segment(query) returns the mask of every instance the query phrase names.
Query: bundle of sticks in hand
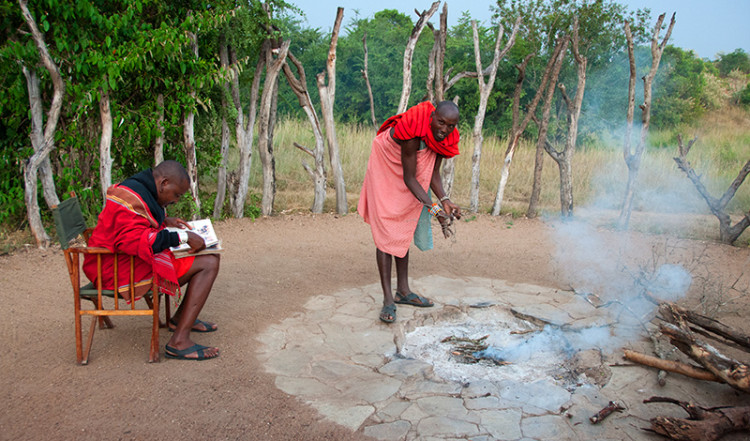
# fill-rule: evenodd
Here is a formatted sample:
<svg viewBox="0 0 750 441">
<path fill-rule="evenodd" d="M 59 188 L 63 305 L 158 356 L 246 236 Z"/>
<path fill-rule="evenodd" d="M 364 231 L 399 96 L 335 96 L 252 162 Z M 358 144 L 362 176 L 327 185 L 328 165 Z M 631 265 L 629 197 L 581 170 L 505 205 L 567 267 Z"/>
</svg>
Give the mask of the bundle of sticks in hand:
<svg viewBox="0 0 750 441">
<path fill-rule="evenodd" d="M 453 213 L 447 213 L 438 203 L 434 203 L 430 206 L 426 205 L 429 210 L 430 214 L 437 218 L 441 225 L 441 228 L 445 238 L 451 238 L 455 239 L 454 219 L 456 218 Z"/>
<path fill-rule="evenodd" d="M 455 241 L 455 231 L 454 220 L 455 218 L 453 214 L 447 215 L 443 212 L 444 217 L 448 220 L 445 223 L 441 222 L 441 228 L 445 238 L 447 239 L 451 238 Z"/>
</svg>

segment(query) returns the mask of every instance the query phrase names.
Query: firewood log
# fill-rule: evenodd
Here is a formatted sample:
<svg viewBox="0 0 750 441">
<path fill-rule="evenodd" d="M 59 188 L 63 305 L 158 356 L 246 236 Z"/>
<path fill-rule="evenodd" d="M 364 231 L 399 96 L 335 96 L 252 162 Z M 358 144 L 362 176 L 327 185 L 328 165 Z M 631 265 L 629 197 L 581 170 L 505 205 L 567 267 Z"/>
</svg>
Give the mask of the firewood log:
<svg viewBox="0 0 750 441">
<path fill-rule="evenodd" d="M 624 350 L 624 357 L 629 360 L 640 364 L 671 372 L 678 373 L 695 379 L 718 382 L 725 382 L 709 371 L 676 361 L 662 359 L 633 351 L 629 350 Z"/>
<path fill-rule="evenodd" d="M 704 408 L 694 404 L 665 397 L 652 397 L 644 401 L 644 403 L 652 403 L 656 402 L 676 404 L 683 408 L 689 415 L 688 419 L 661 416 L 651 419 L 651 427 L 645 430 L 651 431 L 674 440 L 687 441 L 715 441 L 732 432 L 750 430 L 750 406 Z"/>
</svg>

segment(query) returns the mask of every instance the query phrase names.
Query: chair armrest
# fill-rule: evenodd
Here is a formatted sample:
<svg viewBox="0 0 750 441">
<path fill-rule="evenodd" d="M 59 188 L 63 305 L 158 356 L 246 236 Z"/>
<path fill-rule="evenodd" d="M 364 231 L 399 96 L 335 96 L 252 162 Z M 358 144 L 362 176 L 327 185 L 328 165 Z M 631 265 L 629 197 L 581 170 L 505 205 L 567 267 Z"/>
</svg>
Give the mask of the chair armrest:
<svg viewBox="0 0 750 441">
<path fill-rule="evenodd" d="M 94 230 L 94 228 L 87 228 L 82 234 L 86 242 L 89 240 Z"/>
<path fill-rule="evenodd" d="M 82 254 L 117 254 L 103 247 L 90 247 L 78 246 L 76 247 L 70 247 L 67 251 Z"/>
</svg>

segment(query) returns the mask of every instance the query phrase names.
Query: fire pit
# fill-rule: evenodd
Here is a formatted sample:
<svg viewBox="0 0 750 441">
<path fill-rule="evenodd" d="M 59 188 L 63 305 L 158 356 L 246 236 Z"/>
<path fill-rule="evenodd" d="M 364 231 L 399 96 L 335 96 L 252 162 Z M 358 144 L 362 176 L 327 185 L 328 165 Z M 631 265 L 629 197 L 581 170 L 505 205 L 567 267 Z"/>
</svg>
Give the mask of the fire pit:
<svg viewBox="0 0 750 441">
<path fill-rule="evenodd" d="M 545 323 L 545 318 L 520 318 L 513 314 L 514 309 L 484 301 L 470 305 L 459 311 L 450 311 L 445 314 L 445 319 L 431 317 L 429 325 L 419 325 L 420 317 L 405 326 L 413 329 L 406 333 L 398 351 L 401 356 L 420 360 L 432 365 L 435 374 L 445 380 L 466 383 L 482 380 L 495 381 L 510 380 L 519 382 L 550 381 L 571 391 L 585 384 L 603 385 L 609 377 L 609 369 L 601 363 L 601 351 L 612 350 L 608 345 L 612 338 L 609 326 L 594 326 L 578 329 L 572 328 L 570 323 L 554 324 Z"/>
<path fill-rule="evenodd" d="M 311 298 L 302 311 L 268 328 L 258 339 L 263 343 L 258 356 L 281 390 L 316 408 L 326 418 L 377 439 L 553 439 L 558 440 L 623 439 L 624 433 L 638 441 L 639 423 L 627 415 L 641 405 L 641 397 L 627 397 L 636 391 L 629 384 L 646 384 L 649 372 L 639 368 L 620 368 L 610 373 L 607 351 L 620 349 L 612 338 L 604 345 L 602 339 L 618 334 L 617 321 L 610 308 L 598 308 L 584 295 L 527 284 L 509 284 L 501 280 L 477 278 L 454 279 L 433 276 L 412 280 L 412 289 L 435 300 L 435 308 L 398 307 L 398 322 L 387 326 L 376 319 L 383 297 L 378 283 Z M 589 419 L 615 399 L 626 404 L 628 411 L 607 419 L 607 424 L 592 426 Z M 463 345 L 475 345 L 481 351 L 458 350 Z M 489 349 L 497 350 L 503 355 L 477 354 Z"/>
</svg>

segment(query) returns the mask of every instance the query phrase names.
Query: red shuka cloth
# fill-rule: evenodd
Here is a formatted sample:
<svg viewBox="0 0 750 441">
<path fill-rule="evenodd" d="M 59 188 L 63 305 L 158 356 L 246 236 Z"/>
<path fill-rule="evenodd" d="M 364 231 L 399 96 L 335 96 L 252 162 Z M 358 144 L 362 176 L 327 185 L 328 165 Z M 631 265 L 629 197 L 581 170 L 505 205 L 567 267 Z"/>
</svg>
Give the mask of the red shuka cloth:
<svg viewBox="0 0 750 441">
<path fill-rule="evenodd" d="M 374 138 L 358 205 L 358 212 L 370 226 L 375 245 L 379 250 L 397 257 L 404 257 L 409 250 L 423 206 L 404 183 L 401 155 L 401 146 L 394 141 L 389 132 L 382 132 Z M 436 153 L 427 147 L 417 151 L 417 160 L 415 177 L 424 190 L 428 191 L 437 157 Z"/>
<path fill-rule="evenodd" d="M 157 233 L 165 226 L 159 225 L 143 200 L 136 192 L 126 186 L 114 185 L 108 189 L 105 207 L 99 215 L 97 224 L 88 243 L 92 247 L 103 247 L 111 251 L 122 252 L 118 259 L 118 290 L 127 300 L 130 296 L 127 290 L 130 278 L 129 255 L 136 256 L 134 266 L 134 279 L 136 283 L 136 300 L 151 288 L 151 274 L 156 274 L 161 293 L 172 295 L 179 293 L 178 273 L 175 268 L 175 259 L 169 248 L 154 255 L 152 247 Z M 114 256 L 105 254 L 102 258 L 102 285 L 104 289 L 114 289 Z M 86 254 L 83 269 L 88 278 L 97 285 L 97 255 Z M 193 257 L 185 257 L 179 272 L 185 273 L 192 263 Z"/>
<path fill-rule="evenodd" d="M 443 141 L 439 142 L 435 139 L 430 126 L 432 113 L 436 108 L 430 101 L 425 101 L 408 109 L 406 112 L 392 116 L 384 122 L 378 131 L 380 133 L 393 127 L 394 131 L 393 138 L 403 141 L 415 138 L 421 138 L 429 148 L 439 155 L 450 158 L 459 154 L 458 145 L 460 135 L 457 128 L 452 131 Z"/>
</svg>

